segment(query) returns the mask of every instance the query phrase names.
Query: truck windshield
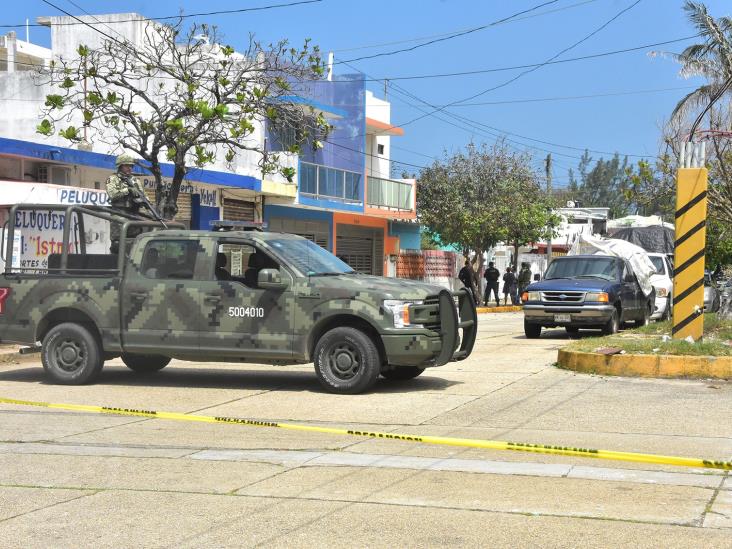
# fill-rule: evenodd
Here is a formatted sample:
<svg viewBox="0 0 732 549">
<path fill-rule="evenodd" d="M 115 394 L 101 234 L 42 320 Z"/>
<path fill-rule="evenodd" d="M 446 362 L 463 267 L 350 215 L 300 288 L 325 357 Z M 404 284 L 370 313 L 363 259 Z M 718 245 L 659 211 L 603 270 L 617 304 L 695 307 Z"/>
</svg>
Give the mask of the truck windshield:
<svg viewBox="0 0 732 549">
<path fill-rule="evenodd" d="M 619 279 L 618 262 L 611 258 L 597 258 L 579 257 L 573 258 L 570 257 L 554 260 L 547 270 L 545 279 L 597 278 L 610 281 Z"/>
<path fill-rule="evenodd" d="M 649 257 L 655 268 L 655 272 L 658 274 L 665 274 L 665 271 L 663 263 L 664 263 L 664 259 L 662 257 L 658 256 L 649 256 Z"/>
<path fill-rule="evenodd" d="M 308 276 L 319 276 L 345 274 L 351 274 L 355 272 L 352 268 L 328 251 L 307 239 L 272 239 L 267 242 L 289 263 Z"/>
</svg>

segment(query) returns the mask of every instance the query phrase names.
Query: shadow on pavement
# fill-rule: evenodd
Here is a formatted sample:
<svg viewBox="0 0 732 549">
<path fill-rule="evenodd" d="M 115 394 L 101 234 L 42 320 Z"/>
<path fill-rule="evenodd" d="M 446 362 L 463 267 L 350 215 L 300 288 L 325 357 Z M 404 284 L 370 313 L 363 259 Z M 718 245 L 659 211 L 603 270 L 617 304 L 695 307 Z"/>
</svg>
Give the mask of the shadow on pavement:
<svg viewBox="0 0 732 549">
<path fill-rule="evenodd" d="M 245 371 L 218 370 L 213 368 L 178 369 L 173 365 L 162 371 L 147 375 L 137 374 L 122 366 L 111 365 L 104 368 L 93 385 L 141 387 L 197 388 L 277 391 L 326 393 L 318 381 L 314 372 L 265 370 Z M 447 380 L 430 376 L 428 371 L 423 377 L 405 381 L 390 381 L 380 378 L 371 393 L 394 393 L 441 390 L 463 382 Z M 0 381 L 52 384 L 48 382 L 41 366 L 0 372 Z"/>
<path fill-rule="evenodd" d="M 571 340 L 582 339 L 592 337 L 600 337 L 603 333 L 599 330 L 582 330 L 574 334 L 570 334 L 563 329 L 550 329 L 546 330 L 542 330 L 540 339 L 559 340 Z M 513 336 L 513 339 L 522 340 L 526 340 L 527 338 L 524 334 Z"/>
</svg>

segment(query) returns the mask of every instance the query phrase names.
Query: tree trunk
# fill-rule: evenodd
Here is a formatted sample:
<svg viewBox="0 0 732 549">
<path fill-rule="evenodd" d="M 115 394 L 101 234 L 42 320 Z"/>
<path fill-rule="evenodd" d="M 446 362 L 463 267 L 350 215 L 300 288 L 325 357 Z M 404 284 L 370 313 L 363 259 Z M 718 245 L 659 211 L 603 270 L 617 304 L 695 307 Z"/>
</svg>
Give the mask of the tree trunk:
<svg viewBox="0 0 732 549">
<path fill-rule="evenodd" d="M 176 163 L 174 169 L 174 173 L 172 182 L 169 188 L 165 189 L 167 190 L 162 214 L 165 219 L 172 220 L 178 212 L 177 201 L 183 179 L 186 173 L 185 167 Z"/>
<path fill-rule="evenodd" d="M 158 213 L 162 211 L 161 207 L 164 201 L 164 191 L 162 179 L 161 167 L 155 152 L 151 157 L 150 171 L 154 178 L 155 182 L 155 200 L 154 207 Z"/>
<path fill-rule="evenodd" d="M 514 254 L 512 264 L 512 266 L 515 274 L 518 266 L 518 258 L 519 248 L 520 246 L 518 242 L 514 242 L 513 249 L 514 247 Z"/>
</svg>

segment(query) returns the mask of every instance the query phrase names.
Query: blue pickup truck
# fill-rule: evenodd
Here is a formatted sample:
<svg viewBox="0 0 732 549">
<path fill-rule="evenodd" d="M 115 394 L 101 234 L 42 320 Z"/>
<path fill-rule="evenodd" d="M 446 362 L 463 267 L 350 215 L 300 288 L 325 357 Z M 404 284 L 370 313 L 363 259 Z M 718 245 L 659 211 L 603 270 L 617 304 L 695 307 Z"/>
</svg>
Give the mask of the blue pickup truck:
<svg viewBox="0 0 732 549">
<path fill-rule="evenodd" d="M 579 255 L 556 258 L 552 261 L 542 281 L 530 285 L 522 297 L 524 304 L 524 330 L 527 338 L 539 338 L 542 328 L 564 327 L 569 334 L 577 333 L 581 329 L 600 329 L 606 334 L 616 333 L 624 322 L 632 321 L 637 325 L 647 325 L 654 309 L 655 294 L 645 295 L 632 269 L 627 261 L 619 257 L 599 255 Z"/>
</svg>

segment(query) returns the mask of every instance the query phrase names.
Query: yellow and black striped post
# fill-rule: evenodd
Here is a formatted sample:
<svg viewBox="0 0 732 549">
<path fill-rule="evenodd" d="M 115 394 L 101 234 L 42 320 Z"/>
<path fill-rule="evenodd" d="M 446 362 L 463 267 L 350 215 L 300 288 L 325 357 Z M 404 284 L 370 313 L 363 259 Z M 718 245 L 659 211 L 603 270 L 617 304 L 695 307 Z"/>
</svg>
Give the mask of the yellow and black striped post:
<svg viewBox="0 0 732 549">
<path fill-rule="evenodd" d="M 708 174 L 706 168 L 682 168 L 678 169 L 675 223 L 675 264 L 673 286 L 673 319 L 672 338 L 677 339 L 684 339 L 690 336 L 696 341 L 702 338 L 703 330 L 704 280 L 706 231 Z"/>
</svg>

